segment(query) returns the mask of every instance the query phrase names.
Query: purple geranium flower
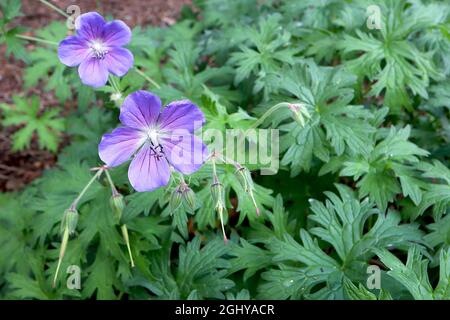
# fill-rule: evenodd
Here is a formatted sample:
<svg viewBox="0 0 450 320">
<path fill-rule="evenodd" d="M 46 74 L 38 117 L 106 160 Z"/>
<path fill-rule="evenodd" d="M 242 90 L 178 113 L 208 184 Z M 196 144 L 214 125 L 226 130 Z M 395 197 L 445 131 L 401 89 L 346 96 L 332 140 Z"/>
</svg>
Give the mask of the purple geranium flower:
<svg viewBox="0 0 450 320">
<path fill-rule="evenodd" d="M 131 38 L 131 32 L 128 26 L 123 22 L 119 20 L 115 20 L 111 22 L 106 22 L 102 16 L 94 11 L 81 15 L 76 19 L 75 24 L 77 35 L 68 37 L 59 44 L 58 52 L 58 56 L 62 63 L 70 67 L 79 66 L 78 71 L 82 82 L 87 85 L 94 87 L 100 87 L 105 85 L 108 79 L 109 72 L 119 77 L 124 76 L 133 65 L 134 59 L 132 53 L 128 50 L 122 47 L 130 42 Z"/>
<path fill-rule="evenodd" d="M 161 100 L 155 95 L 146 91 L 138 91 L 129 95 L 125 100 L 121 108 L 119 118 L 123 126 L 116 128 L 112 133 L 104 135 L 99 145 L 99 157 L 110 167 L 118 166 L 133 157 L 128 172 L 130 182 L 134 189 L 140 192 L 153 190 L 167 184 L 170 177 L 170 166 L 184 174 L 189 174 L 198 170 L 207 158 L 207 149 L 201 140 L 193 134 L 195 130 L 202 127 L 205 121 L 204 115 L 198 107 L 188 100 L 174 101 L 161 110 Z"/>
</svg>

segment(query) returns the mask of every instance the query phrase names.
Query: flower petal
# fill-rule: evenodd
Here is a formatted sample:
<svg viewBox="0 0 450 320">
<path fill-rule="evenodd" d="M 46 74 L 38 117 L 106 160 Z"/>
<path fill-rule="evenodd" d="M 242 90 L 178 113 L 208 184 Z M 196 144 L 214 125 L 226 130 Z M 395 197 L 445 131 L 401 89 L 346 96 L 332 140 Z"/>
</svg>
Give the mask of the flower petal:
<svg viewBox="0 0 450 320">
<path fill-rule="evenodd" d="M 161 143 L 163 146 L 163 151 L 171 165 L 180 172 L 184 174 L 190 174 L 198 170 L 206 160 L 208 155 L 208 151 L 207 148 L 200 138 L 190 134 L 177 134 L 175 130 L 170 136 L 161 137 Z"/>
<path fill-rule="evenodd" d="M 131 184 L 134 189 L 139 192 L 150 191 L 166 185 L 169 181 L 170 177 L 170 171 L 168 162 L 164 156 L 157 157 L 152 149 L 151 149 L 149 144 L 143 146 L 132 161 L 129 168 L 128 177 Z"/>
<path fill-rule="evenodd" d="M 90 56 L 90 52 L 87 41 L 77 36 L 70 36 L 60 42 L 58 49 L 58 56 L 61 62 L 69 67 L 73 67 L 78 65 L 84 60 Z"/>
<path fill-rule="evenodd" d="M 165 129 L 169 131 L 177 129 L 183 129 L 187 130 L 192 133 L 197 129 L 201 127 L 205 122 L 205 118 L 203 112 L 194 104 L 188 100 L 182 100 L 178 101 L 175 101 L 166 106 L 163 110 L 161 114 L 160 119 L 161 128 Z"/>
<path fill-rule="evenodd" d="M 103 136 L 99 145 L 99 157 L 107 166 L 112 167 L 120 165 L 130 159 L 131 157 L 145 141 L 139 131 L 131 128 L 123 127 L 115 128 L 112 133 L 103 135 Z"/>
<path fill-rule="evenodd" d="M 145 129 L 154 125 L 159 115 L 161 105 L 161 101 L 159 97 L 147 91 L 140 90 L 131 94 L 125 99 L 121 108 L 119 120 L 126 126 L 138 129 Z"/>
<path fill-rule="evenodd" d="M 106 22 L 102 16 L 96 12 L 91 12 L 80 15 L 75 21 L 75 26 L 78 35 L 88 40 L 93 40 L 101 38 L 103 29 L 106 23 Z"/>
<path fill-rule="evenodd" d="M 116 76 L 120 77 L 124 76 L 133 65 L 134 61 L 134 57 L 130 51 L 124 48 L 119 47 L 115 47 L 110 49 L 110 51 L 106 54 L 105 58 L 105 62 L 110 73 L 112 73 Z"/>
<path fill-rule="evenodd" d="M 123 21 L 119 20 L 115 20 L 105 24 L 102 33 L 102 38 L 105 44 L 109 46 L 123 46 L 129 43 L 131 39 L 132 34 L 130 29 Z"/>
<path fill-rule="evenodd" d="M 92 56 L 91 58 L 84 60 L 80 65 L 78 70 L 82 83 L 94 87 L 99 87 L 103 86 L 107 83 L 109 72 L 108 74 L 108 69 L 104 61 L 105 60 L 98 59 Z"/>
</svg>

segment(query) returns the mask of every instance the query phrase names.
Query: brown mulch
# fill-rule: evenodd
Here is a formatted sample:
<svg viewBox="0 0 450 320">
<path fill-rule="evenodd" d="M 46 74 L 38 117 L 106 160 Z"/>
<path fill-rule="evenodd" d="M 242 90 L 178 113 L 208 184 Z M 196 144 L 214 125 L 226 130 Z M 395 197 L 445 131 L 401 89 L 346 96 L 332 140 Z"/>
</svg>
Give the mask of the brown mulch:
<svg viewBox="0 0 450 320">
<path fill-rule="evenodd" d="M 110 15 L 116 19 L 122 20 L 131 27 L 149 25 L 166 26 L 175 22 L 183 5 L 189 5 L 192 0 L 52 0 L 51 3 L 64 10 L 70 5 L 74 4 L 79 6 L 82 12 L 96 11 L 106 16 Z M 38 148 L 37 143 L 33 141 L 29 149 L 19 152 L 12 152 L 10 138 L 14 132 L 15 128 L 5 128 L 0 125 L 0 192 L 16 191 L 20 190 L 34 179 L 40 176 L 42 171 L 54 165 L 57 159 L 56 155 Z M 12 95 L 36 95 L 40 97 L 43 108 L 50 108 L 59 105 L 52 93 L 44 92 L 41 85 L 36 88 L 23 89 L 22 72 L 25 64 L 12 58 L 5 58 L 5 45 L 0 45 L 0 103 L 10 103 Z M 14 23 L 27 28 L 32 31 L 47 25 L 52 21 L 65 19 L 60 15 L 37 0 L 22 0 L 22 11 L 25 15 L 17 19 Z M 31 50 L 34 44 L 30 43 L 29 46 Z"/>
</svg>

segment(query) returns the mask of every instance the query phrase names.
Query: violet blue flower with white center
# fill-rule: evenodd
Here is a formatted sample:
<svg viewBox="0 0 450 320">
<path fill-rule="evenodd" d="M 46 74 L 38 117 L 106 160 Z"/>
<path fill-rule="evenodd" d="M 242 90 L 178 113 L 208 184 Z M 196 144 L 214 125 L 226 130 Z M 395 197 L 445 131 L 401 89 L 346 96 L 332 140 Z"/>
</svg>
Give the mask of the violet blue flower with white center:
<svg viewBox="0 0 450 320">
<path fill-rule="evenodd" d="M 131 30 L 124 22 L 117 20 L 106 22 L 102 16 L 94 11 L 80 15 L 75 21 L 75 27 L 78 35 L 69 36 L 60 43 L 58 49 L 58 56 L 61 62 L 70 67 L 78 66 L 78 73 L 83 84 L 95 87 L 100 87 L 105 85 L 108 79 L 109 73 L 119 77 L 124 76 L 133 65 L 134 61 L 134 57 L 130 51 L 122 47 L 130 42 L 131 38 Z"/>
<path fill-rule="evenodd" d="M 170 165 L 176 170 L 184 174 L 190 174 L 198 170 L 207 158 L 207 149 L 202 140 L 194 135 L 194 131 L 202 127 L 205 122 L 205 118 L 201 110 L 189 100 L 174 101 L 162 109 L 161 100 L 155 95 L 149 92 L 141 90 L 130 94 L 124 101 L 120 111 L 120 121 L 123 125 L 115 129 L 110 133 L 103 136 L 99 145 L 99 157 L 109 167 L 115 167 L 133 158 L 129 167 L 128 174 L 129 181 L 137 192 L 150 191 L 165 185 L 170 181 Z"/>
</svg>

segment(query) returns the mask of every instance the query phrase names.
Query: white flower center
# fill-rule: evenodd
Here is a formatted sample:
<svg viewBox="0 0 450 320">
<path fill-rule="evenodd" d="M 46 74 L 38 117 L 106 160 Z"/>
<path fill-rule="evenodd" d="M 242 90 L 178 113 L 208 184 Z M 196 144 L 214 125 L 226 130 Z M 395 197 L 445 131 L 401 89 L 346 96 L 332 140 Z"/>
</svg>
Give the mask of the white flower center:
<svg viewBox="0 0 450 320">
<path fill-rule="evenodd" d="M 94 40 L 90 42 L 90 48 L 95 58 L 100 59 L 104 59 L 108 51 L 107 49 L 101 41 L 97 40 Z"/>
<path fill-rule="evenodd" d="M 147 140 L 148 139 L 155 147 L 158 146 L 160 144 L 159 141 L 158 136 L 159 134 L 156 128 L 151 128 L 146 131 Z"/>
</svg>

